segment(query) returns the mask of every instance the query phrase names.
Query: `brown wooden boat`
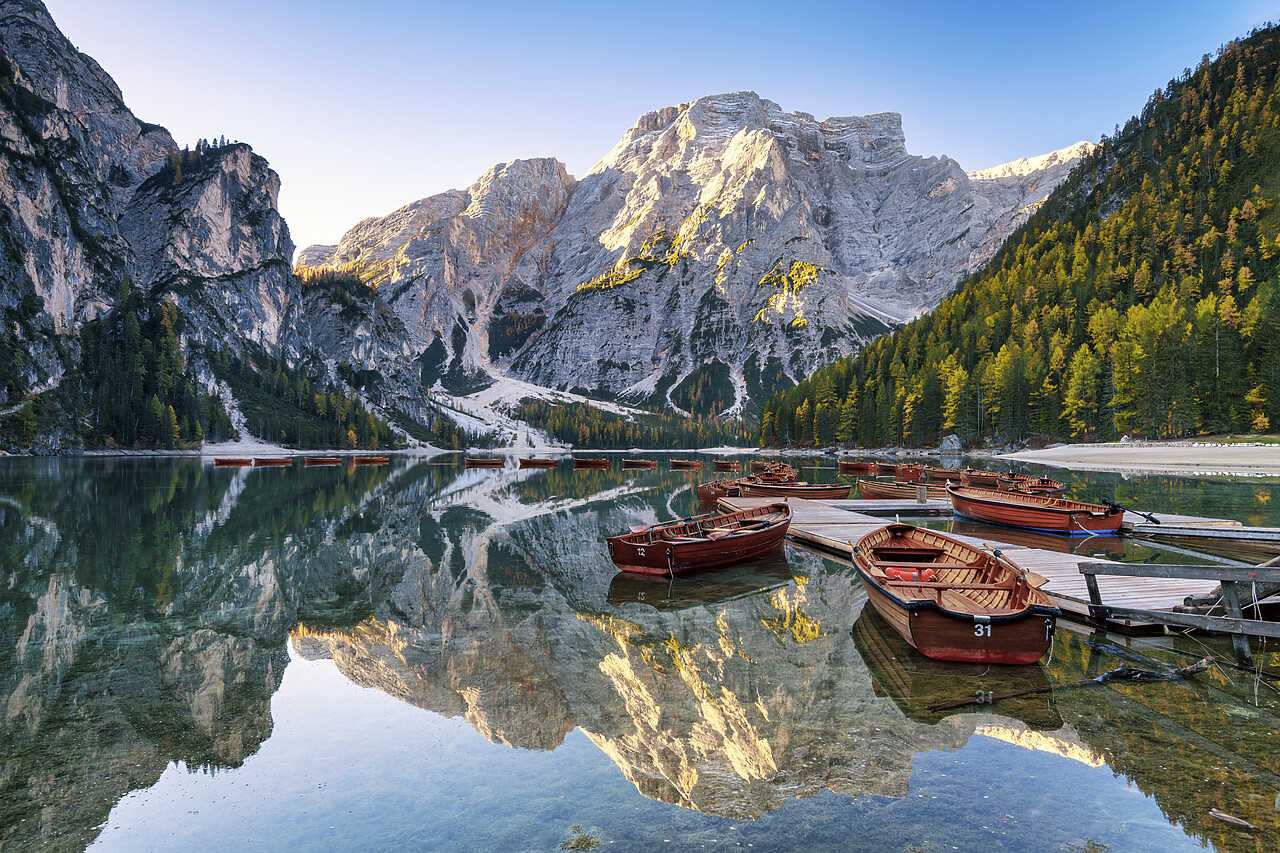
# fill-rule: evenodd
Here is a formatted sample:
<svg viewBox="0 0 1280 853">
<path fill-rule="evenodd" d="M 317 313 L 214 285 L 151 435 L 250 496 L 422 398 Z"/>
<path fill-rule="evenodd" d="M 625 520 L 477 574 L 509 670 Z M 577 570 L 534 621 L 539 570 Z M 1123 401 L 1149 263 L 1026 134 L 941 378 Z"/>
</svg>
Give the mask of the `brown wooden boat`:
<svg viewBox="0 0 1280 853">
<path fill-rule="evenodd" d="M 765 481 L 786 482 L 795 482 L 798 478 L 798 470 L 792 466 L 779 462 L 769 462 L 762 471 L 752 476 Z"/>
<path fill-rule="evenodd" d="M 963 481 L 964 472 L 960 469 L 954 469 L 932 466 L 923 466 L 924 478 L 927 483 L 934 483 L 939 484 L 954 483 L 959 484 Z"/>
<path fill-rule="evenodd" d="M 1071 536 L 1085 536 L 1117 533 L 1124 518 L 1124 511 L 1117 508 L 1020 491 L 1012 491 L 948 485 L 947 490 L 954 513 L 988 523 Z"/>
<path fill-rule="evenodd" d="M 714 470 L 722 472 L 735 472 L 739 470 L 739 463 L 735 461 L 719 460 L 715 460 L 714 465 Z"/>
<path fill-rule="evenodd" d="M 725 565 L 758 556 L 780 545 L 785 537 L 791 517 L 791 507 L 784 502 L 687 521 L 682 520 L 607 539 L 610 557 L 619 569 L 643 574 L 670 575 Z"/>
<path fill-rule="evenodd" d="M 1065 486 L 1062 482 L 1047 478 L 1033 477 L 1026 475 L 1009 472 L 1000 475 L 997 488 L 1009 491 L 1017 490 L 1031 493 L 1048 495 L 1061 494 L 1065 493 Z"/>
<path fill-rule="evenodd" d="M 624 458 L 621 465 L 625 469 L 656 469 L 657 465 L 656 460 L 646 459 L 628 459 Z"/>
<path fill-rule="evenodd" d="M 487 468 L 489 469 L 505 467 L 505 459 L 501 458 L 483 457 L 467 457 L 464 461 L 464 468 Z"/>
<path fill-rule="evenodd" d="M 945 485 L 895 481 L 891 482 L 864 480 L 858 479 L 856 484 L 860 498 L 870 500 L 896 500 L 913 501 L 917 499 L 917 488 L 922 485 L 926 490 L 926 497 L 932 499 L 946 499 Z"/>
<path fill-rule="evenodd" d="M 820 500 L 840 500 L 848 498 L 852 487 L 845 484 L 809 484 L 801 482 L 769 482 L 756 478 L 748 478 L 738 482 L 738 493 L 744 497 L 793 497 Z"/>
<path fill-rule="evenodd" d="M 884 477 L 887 476 L 896 476 L 898 465 L 893 463 L 878 462 L 876 465 L 876 475 Z"/>
<path fill-rule="evenodd" d="M 389 457 L 383 456 L 354 456 L 354 464 L 359 465 L 385 465 L 389 464 Z"/>
<path fill-rule="evenodd" d="M 754 460 L 750 462 L 750 470 L 753 472 L 762 472 L 769 466 L 777 463 L 766 460 Z"/>
<path fill-rule="evenodd" d="M 702 503 L 715 503 L 721 498 L 729 496 L 738 496 L 741 479 L 726 479 L 706 482 L 699 485 L 696 490 L 698 497 Z"/>
<path fill-rule="evenodd" d="M 573 467 L 576 469 L 607 469 L 611 466 L 608 458 L 583 458 L 573 457 Z"/>
<path fill-rule="evenodd" d="M 1000 473 L 969 468 L 963 469 L 961 484 L 986 488 L 998 488 Z"/>
<path fill-rule="evenodd" d="M 306 456 L 303 459 L 304 467 L 327 466 L 335 466 L 341 463 L 340 457 L 328 457 Z"/>
<path fill-rule="evenodd" d="M 288 457 L 253 457 L 253 463 L 254 467 L 282 467 L 292 465 L 292 459 Z"/>
<path fill-rule="evenodd" d="M 872 607 L 909 643 L 924 655 L 939 660 L 1026 665 L 1038 661 L 1050 646 L 1060 611 L 1040 588 L 1047 580 L 1022 570 L 997 551 L 985 552 L 937 532 L 895 522 L 863 536 L 853 546 L 854 562 Z"/>
<path fill-rule="evenodd" d="M 875 476 L 879 467 L 877 462 L 850 462 L 849 461 L 838 461 L 838 474 L 845 474 L 871 476 Z"/>
<path fill-rule="evenodd" d="M 671 459 L 670 464 L 671 470 L 701 470 L 703 466 L 702 460 Z"/>
<path fill-rule="evenodd" d="M 548 469 L 558 467 L 558 460 L 551 458 L 520 458 L 518 461 L 518 468 L 525 468 Z"/>
<path fill-rule="evenodd" d="M 214 457 L 214 467 L 243 467 L 252 465 L 252 459 L 248 458 L 240 458 Z"/>
</svg>

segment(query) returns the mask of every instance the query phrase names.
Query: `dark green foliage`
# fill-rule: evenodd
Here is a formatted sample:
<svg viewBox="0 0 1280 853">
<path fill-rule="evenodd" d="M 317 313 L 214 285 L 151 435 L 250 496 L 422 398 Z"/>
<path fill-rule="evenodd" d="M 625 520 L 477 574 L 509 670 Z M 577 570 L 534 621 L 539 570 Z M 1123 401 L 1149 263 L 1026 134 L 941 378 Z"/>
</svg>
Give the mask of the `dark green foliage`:
<svg viewBox="0 0 1280 853">
<path fill-rule="evenodd" d="M 295 273 L 304 290 L 312 289 L 323 291 L 331 301 L 342 306 L 341 316 L 343 320 L 351 321 L 359 318 L 365 309 L 365 305 L 372 297 L 376 291 L 359 278 L 355 273 L 339 271 L 297 267 Z"/>
<path fill-rule="evenodd" d="M 309 376 L 260 351 L 242 356 L 217 351 L 208 353 L 209 363 L 217 377 L 228 384 L 239 403 L 249 432 L 264 440 L 297 447 L 341 447 L 371 449 L 395 448 L 397 442 L 386 421 L 367 411 L 359 399 L 353 399 L 320 376 Z"/>
<path fill-rule="evenodd" d="M 86 443 L 92 446 L 155 448 L 170 448 L 191 445 L 204 440 L 222 440 L 231 436 L 231 426 L 220 400 L 198 388 L 179 345 L 181 315 L 170 301 L 148 308 L 126 279 L 119 305 L 108 317 L 86 324 L 81 333 L 81 367 L 76 383 L 75 402 L 83 407 L 87 429 Z"/>
<path fill-rule="evenodd" d="M 694 370 L 672 390 L 671 398 L 678 406 L 694 415 L 718 415 L 735 403 L 735 392 L 728 365 L 719 360 L 714 360 Z"/>
<path fill-rule="evenodd" d="M 981 273 L 966 281 L 933 312 L 868 346 L 858 357 L 824 368 L 802 384 L 807 390 L 776 395 L 767 404 L 760 437 L 763 442 L 814 441 L 818 386 L 824 382 L 842 402 L 850 398 L 851 440 L 866 444 L 930 443 L 951 430 L 967 437 L 1111 438 L 1121 432 L 1163 437 L 1190 433 L 1266 431 L 1280 426 L 1280 130 L 1280 30 L 1272 27 L 1225 46 L 1215 58 L 1155 93 L 1140 114 L 1083 160 L 1024 226 L 1015 232 Z"/>
<path fill-rule="evenodd" d="M 584 403 L 557 404 L 527 398 L 522 401 L 515 414 L 517 418 L 547 432 L 553 437 L 580 447 L 607 448 L 694 448 L 723 445 L 744 445 L 752 440 L 754 430 L 742 419 L 722 420 L 705 417 L 686 418 L 666 412 L 646 414 L 631 420 Z"/>
</svg>

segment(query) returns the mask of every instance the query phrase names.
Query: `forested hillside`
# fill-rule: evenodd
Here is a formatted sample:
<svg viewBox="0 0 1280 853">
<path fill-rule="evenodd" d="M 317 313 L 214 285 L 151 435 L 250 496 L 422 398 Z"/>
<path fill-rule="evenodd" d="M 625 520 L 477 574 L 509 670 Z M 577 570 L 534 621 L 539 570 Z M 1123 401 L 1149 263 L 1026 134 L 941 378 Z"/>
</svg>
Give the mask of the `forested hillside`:
<svg viewBox="0 0 1280 853">
<path fill-rule="evenodd" d="M 935 311 L 872 343 L 858 356 L 832 364 L 765 404 L 760 443 L 925 444 L 951 431 L 965 437 L 1109 439 L 1121 434 L 1163 437 L 1193 433 L 1267 431 L 1280 425 L 1280 28 L 1270 26 L 1226 47 L 1153 94 L 1143 110 L 1084 160 L 978 275 L 962 283 Z"/>
</svg>

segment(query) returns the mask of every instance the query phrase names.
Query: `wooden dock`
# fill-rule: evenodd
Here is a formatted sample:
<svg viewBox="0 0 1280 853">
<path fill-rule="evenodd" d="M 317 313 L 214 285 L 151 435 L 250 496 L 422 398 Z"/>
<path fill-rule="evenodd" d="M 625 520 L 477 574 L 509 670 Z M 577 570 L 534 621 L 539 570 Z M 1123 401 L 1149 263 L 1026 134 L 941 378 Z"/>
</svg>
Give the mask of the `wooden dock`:
<svg viewBox="0 0 1280 853">
<path fill-rule="evenodd" d="M 922 505 L 901 501 L 816 501 L 790 498 L 793 515 L 788 538 L 852 560 L 852 542 L 885 524 L 885 520 L 869 514 L 866 509 L 883 513 L 885 504 L 898 504 L 900 516 L 919 515 L 908 508 Z M 1007 553 L 1010 560 L 1049 579 L 1043 589 L 1068 616 L 1084 621 L 1090 619 L 1090 593 L 1080 564 L 1100 562 L 1093 557 L 1062 553 L 999 542 L 991 539 L 948 534 L 959 540 L 978 547 L 998 548 Z M 1116 605 L 1145 610 L 1168 611 L 1183 604 L 1186 597 L 1209 595 L 1217 586 L 1216 582 L 1200 579 L 1159 579 L 1119 576 L 1097 576 L 1097 582 L 1105 601 Z M 719 505 L 735 510 L 772 502 L 775 498 L 723 498 Z M 1151 623 L 1117 618 L 1113 624 L 1129 628 L 1151 627 Z M 949 502 L 930 501 L 935 504 L 945 504 L 948 516 L 951 512 Z M 1203 519 L 1207 523 L 1221 520 Z"/>
</svg>

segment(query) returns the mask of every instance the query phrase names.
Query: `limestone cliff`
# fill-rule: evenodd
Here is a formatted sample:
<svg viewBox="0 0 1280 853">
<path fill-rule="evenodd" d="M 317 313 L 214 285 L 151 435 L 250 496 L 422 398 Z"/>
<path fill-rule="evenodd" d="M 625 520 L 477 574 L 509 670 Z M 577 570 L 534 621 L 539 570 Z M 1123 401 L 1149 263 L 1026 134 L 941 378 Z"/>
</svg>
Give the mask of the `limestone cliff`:
<svg viewBox="0 0 1280 853">
<path fill-rule="evenodd" d="M 968 174 L 949 158 L 924 158 L 908 154 L 898 114 L 816 120 L 805 113 L 790 113 L 748 91 L 714 96 L 645 114 L 581 181 L 575 182 L 555 160 L 519 161 L 494 167 L 467 191 L 436 195 L 353 227 L 337 246 L 311 246 L 299 255 L 305 267 L 350 271 L 373 285 L 406 325 L 405 346 L 423 366 L 423 378 L 465 388 L 505 372 L 552 388 L 584 388 L 683 408 L 695 387 L 719 386 L 738 408 L 784 381 L 855 349 L 891 325 L 935 304 L 960 278 L 980 264 L 1065 175 L 1084 150 L 1079 146 L 1007 169 Z"/>
</svg>

